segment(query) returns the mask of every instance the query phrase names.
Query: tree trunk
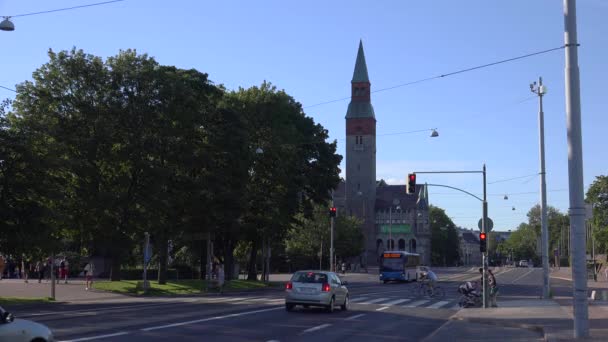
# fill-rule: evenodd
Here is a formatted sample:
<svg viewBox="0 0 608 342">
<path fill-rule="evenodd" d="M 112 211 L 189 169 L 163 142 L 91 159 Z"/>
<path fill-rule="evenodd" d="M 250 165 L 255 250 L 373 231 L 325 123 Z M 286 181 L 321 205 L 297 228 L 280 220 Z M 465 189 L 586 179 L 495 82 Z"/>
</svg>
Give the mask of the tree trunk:
<svg viewBox="0 0 608 342">
<path fill-rule="evenodd" d="M 202 280 L 206 279 L 206 275 L 207 269 L 206 271 L 207 265 L 207 259 L 206 261 L 207 255 L 207 241 L 202 239 L 201 241 L 200 239 L 200 279 Z"/>
<path fill-rule="evenodd" d="M 121 279 L 120 272 L 121 274 L 121 261 L 119 255 L 118 257 L 119 252 L 115 252 L 113 256 L 112 257 L 112 262 L 110 274 L 110 280 L 113 281 L 120 281 Z"/>
<path fill-rule="evenodd" d="M 234 269 L 234 260 L 233 253 L 235 244 L 229 233 L 224 240 L 224 262 L 225 280 L 227 281 L 233 279 Z"/>
<path fill-rule="evenodd" d="M 258 247 L 257 249 L 258 242 L 256 239 L 252 240 L 250 255 L 248 269 L 248 276 L 247 280 L 257 280 L 257 270 L 256 272 L 257 257 Z"/>
<path fill-rule="evenodd" d="M 167 263 L 168 243 L 166 235 L 164 232 L 160 234 L 159 239 L 157 239 L 157 243 L 159 247 L 159 256 L 158 284 L 166 284 L 167 280 Z"/>
</svg>

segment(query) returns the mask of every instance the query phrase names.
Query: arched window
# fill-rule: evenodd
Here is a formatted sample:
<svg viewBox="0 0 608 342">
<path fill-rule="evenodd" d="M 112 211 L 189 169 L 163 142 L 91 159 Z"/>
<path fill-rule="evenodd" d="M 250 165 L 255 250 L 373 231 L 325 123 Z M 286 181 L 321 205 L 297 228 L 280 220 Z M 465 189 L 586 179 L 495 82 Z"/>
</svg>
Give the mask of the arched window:
<svg viewBox="0 0 608 342">
<path fill-rule="evenodd" d="M 398 247 L 400 251 L 405 251 L 405 240 L 403 239 L 399 239 L 398 242 Z"/>
<path fill-rule="evenodd" d="M 410 239 L 409 244 L 409 252 L 414 253 L 416 253 L 416 240 L 414 239 Z"/>
</svg>

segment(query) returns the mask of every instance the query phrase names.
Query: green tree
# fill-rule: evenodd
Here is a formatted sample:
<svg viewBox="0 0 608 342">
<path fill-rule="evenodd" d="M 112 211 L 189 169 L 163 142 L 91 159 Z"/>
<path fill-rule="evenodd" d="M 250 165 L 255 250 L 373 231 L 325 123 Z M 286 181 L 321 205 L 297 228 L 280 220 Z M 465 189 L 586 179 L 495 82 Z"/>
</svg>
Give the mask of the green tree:
<svg viewBox="0 0 608 342">
<path fill-rule="evenodd" d="M 586 202 L 592 204 L 593 208 L 593 233 L 600 252 L 606 253 L 608 250 L 608 176 L 601 175 L 596 177 L 596 179 L 589 188 L 586 195 Z"/>
<path fill-rule="evenodd" d="M 451 265 L 456 263 L 459 259 L 459 240 L 458 233 L 452 220 L 447 215 L 444 209 L 430 205 L 429 218 L 431 225 L 431 263 L 434 265 Z"/>
<path fill-rule="evenodd" d="M 516 230 L 512 232 L 509 238 L 505 243 L 504 250 L 513 256 L 513 260 L 526 260 L 531 259 L 538 263 L 537 246 L 537 239 L 538 235 L 535 228 L 526 223 L 521 223 Z"/>
<path fill-rule="evenodd" d="M 549 242 L 549 256 L 553 255 L 552 250 L 560 248 L 561 237 L 564 233 L 564 228 L 569 225 L 569 218 L 567 214 L 563 214 L 559 210 L 552 206 L 548 206 L 547 209 L 548 234 Z M 537 204 L 530 209 L 527 214 L 528 220 L 528 224 L 533 227 L 538 236 L 541 236 L 541 224 L 540 205 Z"/>
</svg>

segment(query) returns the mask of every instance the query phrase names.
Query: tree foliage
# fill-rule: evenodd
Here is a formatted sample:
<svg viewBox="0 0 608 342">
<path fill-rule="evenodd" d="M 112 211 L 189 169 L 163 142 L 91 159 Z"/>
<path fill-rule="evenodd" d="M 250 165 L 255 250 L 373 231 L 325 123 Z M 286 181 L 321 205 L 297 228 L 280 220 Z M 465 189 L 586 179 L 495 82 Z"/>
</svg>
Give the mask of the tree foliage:
<svg viewBox="0 0 608 342">
<path fill-rule="evenodd" d="M 458 233 L 452 220 L 447 215 L 444 209 L 430 205 L 429 218 L 431 225 L 431 263 L 434 265 L 446 265 L 451 266 L 457 264 L 459 260 L 459 252 L 460 246 Z"/>
<path fill-rule="evenodd" d="M 608 176 L 602 175 L 596 177 L 596 179 L 589 188 L 586 195 L 586 202 L 593 205 L 593 218 L 592 220 L 594 237 L 599 248 L 599 253 L 608 251 Z"/>
</svg>

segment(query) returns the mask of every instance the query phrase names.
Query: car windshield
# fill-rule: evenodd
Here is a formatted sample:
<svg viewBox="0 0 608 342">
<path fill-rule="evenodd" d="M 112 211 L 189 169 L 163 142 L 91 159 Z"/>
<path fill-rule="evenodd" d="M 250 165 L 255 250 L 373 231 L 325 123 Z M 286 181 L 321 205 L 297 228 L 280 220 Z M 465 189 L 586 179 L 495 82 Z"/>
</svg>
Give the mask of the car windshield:
<svg viewBox="0 0 608 342">
<path fill-rule="evenodd" d="M 382 271 L 387 272 L 398 272 L 403 271 L 404 267 L 404 264 L 402 259 L 392 258 L 385 258 L 387 259 L 383 259 L 382 266 Z"/>
<path fill-rule="evenodd" d="M 292 277 L 292 281 L 294 282 L 305 283 L 326 283 L 328 282 L 328 278 L 326 274 L 322 273 L 310 272 L 298 272 Z"/>
</svg>

